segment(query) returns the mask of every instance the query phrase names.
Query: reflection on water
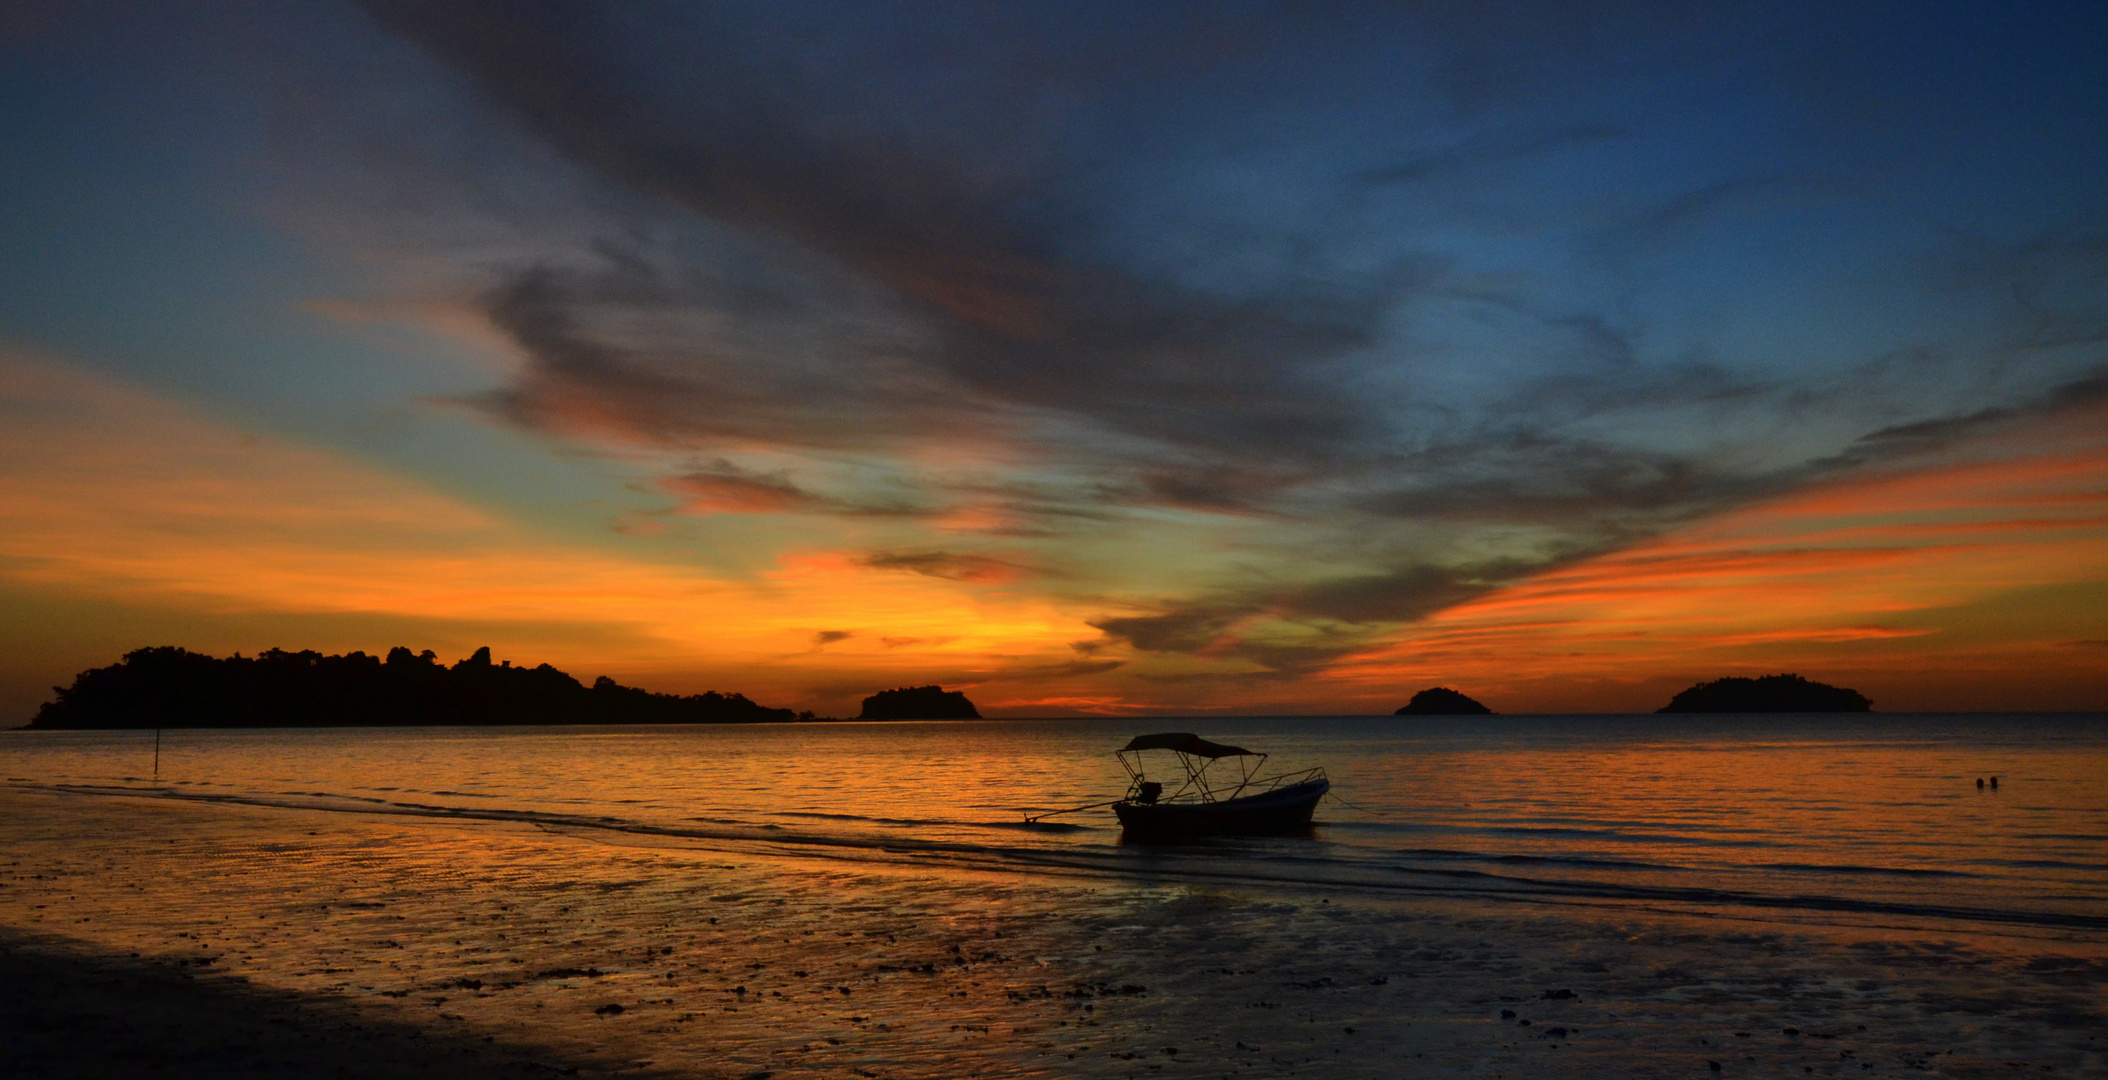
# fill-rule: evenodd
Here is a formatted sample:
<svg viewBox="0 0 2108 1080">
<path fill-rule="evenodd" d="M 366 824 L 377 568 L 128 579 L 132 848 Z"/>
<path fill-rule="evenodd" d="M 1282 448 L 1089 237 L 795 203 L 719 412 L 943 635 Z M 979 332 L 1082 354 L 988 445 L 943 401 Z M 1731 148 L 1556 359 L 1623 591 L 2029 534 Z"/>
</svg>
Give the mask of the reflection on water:
<svg viewBox="0 0 2108 1080">
<path fill-rule="evenodd" d="M 163 733 L 160 787 L 179 795 L 353 810 L 527 820 L 557 831 L 618 833 L 626 840 L 1024 873 L 1318 884 L 1354 890 L 1615 899 L 2088 927 L 2108 924 L 2108 717 L 1669 717 L 1396 718 L 983 722 L 620 729 L 382 729 Z M 1326 766 L 1344 802 L 1327 801 L 1311 837 L 1219 840 L 1172 848 L 1123 844 L 1109 809 L 1027 825 L 1024 813 L 1115 797 L 1125 782 L 1111 752 L 1144 726 L 1189 728 L 1273 753 L 1272 766 Z M 0 733 L 0 769 L 16 784 L 150 787 L 151 732 Z"/>
</svg>

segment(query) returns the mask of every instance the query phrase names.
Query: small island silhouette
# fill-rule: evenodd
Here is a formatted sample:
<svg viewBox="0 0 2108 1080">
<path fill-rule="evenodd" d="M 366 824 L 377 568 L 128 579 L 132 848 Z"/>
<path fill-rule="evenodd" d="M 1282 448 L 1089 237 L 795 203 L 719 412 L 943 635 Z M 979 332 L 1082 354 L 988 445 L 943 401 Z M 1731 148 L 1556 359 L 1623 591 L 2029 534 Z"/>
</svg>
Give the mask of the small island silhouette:
<svg viewBox="0 0 2108 1080">
<path fill-rule="evenodd" d="M 945 692 L 939 685 L 887 689 L 864 699 L 858 720 L 946 719 L 980 719 L 980 713 L 962 691 Z"/>
<path fill-rule="evenodd" d="M 1872 712 L 1872 701 L 1856 691 L 1808 680 L 1796 674 L 1778 674 L 1757 678 L 1727 677 L 1697 684 L 1679 693 L 1656 713 L 1705 713 Z"/>
<path fill-rule="evenodd" d="M 488 646 L 448 668 L 432 652 L 396 647 L 383 659 L 358 651 L 340 656 L 272 649 L 254 657 L 218 658 L 171 646 L 136 649 L 115 665 L 84 671 L 40 708 L 29 729 L 204 728 L 466 725 L 745 723 L 815 719 L 810 715 L 759 705 L 741 695 L 712 692 L 683 696 L 649 692 L 600 676 L 590 688 L 547 663 L 531 668 L 493 663 Z"/>
<path fill-rule="evenodd" d="M 1446 687 L 1434 687 L 1416 693 L 1408 704 L 1396 710 L 1393 715 L 1402 716 L 1414 716 L 1493 715 L 1493 710 L 1464 694 Z"/>
</svg>

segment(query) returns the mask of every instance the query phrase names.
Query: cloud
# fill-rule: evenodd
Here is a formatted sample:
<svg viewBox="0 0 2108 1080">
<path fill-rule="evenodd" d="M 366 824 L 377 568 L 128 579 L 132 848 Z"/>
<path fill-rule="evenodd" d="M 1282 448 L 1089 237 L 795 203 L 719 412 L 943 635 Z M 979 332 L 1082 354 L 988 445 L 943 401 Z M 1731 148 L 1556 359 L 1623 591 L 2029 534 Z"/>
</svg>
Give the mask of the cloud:
<svg viewBox="0 0 2108 1080">
<path fill-rule="evenodd" d="M 812 638 L 814 647 L 819 648 L 830 644 L 848 639 L 855 636 L 853 631 L 839 630 L 823 630 L 815 633 Z"/>
<path fill-rule="evenodd" d="M 1298 590 L 1282 606 L 1288 613 L 1321 617 L 1354 623 L 1413 622 L 1504 585 L 1544 571 L 1557 563 L 1553 560 L 1508 559 L 1463 566 L 1412 565 L 1384 573 L 1326 582 Z"/>
<path fill-rule="evenodd" d="M 1107 617 L 1090 623 L 1111 637 L 1124 640 L 1138 649 L 1163 652 L 1199 652 L 1224 643 L 1229 629 L 1239 621 L 1255 613 L 1255 609 L 1247 607 L 1198 607 L 1149 615 Z"/>
<path fill-rule="evenodd" d="M 1231 597 L 1222 596 L 1171 605 L 1151 614 L 1114 616 L 1090 621 L 1109 638 L 1145 653 L 1181 653 L 1242 662 L 1249 666 L 1237 672 L 1210 671 L 1206 676 L 1244 682 L 1282 682 L 1310 676 L 1340 658 L 1367 649 L 1403 624 L 1413 623 L 1580 557 L 1577 551 L 1564 557 L 1494 560 L 1465 565 L 1412 564 L 1378 572 Z M 1108 642 L 1073 642 L 1078 651 L 1090 656 Z M 1152 674 L 1158 681 L 1201 677 L 1193 673 Z"/>
<path fill-rule="evenodd" d="M 1495 136 L 1478 138 L 1444 150 L 1417 156 L 1408 160 L 1362 172 L 1355 178 L 1362 184 L 1376 186 L 1417 183 L 1487 165 L 1491 165 L 1631 137 L 1627 129 L 1609 125 L 1582 125 L 1544 132 L 1503 133 Z"/>
<path fill-rule="evenodd" d="M 549 167 L 433 170 L 504 218 L 523 173 L 575 175 L 578 193 L 559 207 L 507 218 L 508 242 L 463 258 L 466 302 L 517 351 L 521 368 L 475 407 L 531 431 L 658 456 L 678 513 L 827 516 L 877 532 L 841 543 L 858 568 L 975 585 L 1017 581 L 1090 595 L 1108 643 L 1297 671 L 1399 625 L 1702 518 L 2032 415 L 2100 373 L 2099 238 L 2076 227 L 2013 244 L 1928 235 L 1916 198 L 1808 158 L 1808 146 L 1856 144 L 1857 131 L 1804 116 L 1746 146 L 1713 135 L 1705 100 L 1767 113 L 1776 90 L 1741 60 L 1780 37 L 1834 42 L 1851 29 L 1800 14 L 1713 16 L 1655 4 L 1512 5 L 1497 19 L 1448 3 L 1295 18 L 1110 7 L 1083 21 L 1063 6 L 1008 5 L 986 19 L 842 11 L 815 25 L 787 6 L 371 1 L 375 23 L 443 64 L 475 112 L 546 153 Z M 953 551 L 965 534 L 1002 538 L 1002 557 Z M 1848 234 L 1859 262 L 1818 260 Z M 1634 106 L 1634 87 L 1680 94 Z M 1094 565 L 1058 582 L 1039 567 Z"/>
<path fill-rule="evenodd" d="M 881 305 L 910 326 L 928 408 L 875 411 L 856 417 L 859 437 L 879 440 L 905 423 L 925 436 L 982 407 L 1050 409 L 1135 436 L 1241 456 L 1307 453 L 1311 444 L 1348 440 L 1367 420 L 1354 397 L 1310 368 L 1370 342 L 1399 283 L 1379 273 L 1356 281 L 1331 275 L 1248 296 L 1210 294 L 1063 256 L 1061 237 L 1070 224 L 1045 205 L 1060 177 L 1002 173 L 871 132 L 845 130 L 826 113 L 855 107 L 814 88 L 763 74 L 756 58 L 731 50 L 746 27 L 669 25 L 673 39 L 710 57 L 683 74 L 678 94 L 662 91 L 658 72 L 636 66 L 637 41 L 621 34 L 625 21 L 591 5 L 542 21 L 513 6 L 445 2 L 369 5 L 383 23 L 441 56 L 567 157 L 625 186 L 754 234 L 789 239 L 883 290 Z M 708 347 L 665 348 L 650 322 L 673 301 L 719 306 L 693 278 L 620 252 L 597 267 L 523 267 L 487 296 L 488 312 L 534 359 L 527 380 L 494 403 L 519 421 L 560 426 L 574 397 L 605 404 L 597 418 L 649 439 L 714 441 L 769 423 L 774 437 L 803 443 L 772 409 L 744 409 Z M 860 364 L 886 343 L 833 342 Z M 1240 401 L 1230 409 L 1222 394 L 1234 384 Z M 693 407 L 705 391 L 729 398 Z M 866 402 L 905 404 L 896 392 Z M 881 69 L 872 77 L 897 82 L 900 73 Z M 801 304 L 768 292 L 771 303 Z"/>
<path fill-rule="evenodd" d="M 760 477 L 744 474 L 722 463 L 716 470 L 694 472 L 667 478 L 659 483 L 682 498 L 682 511 L 688 513 L 780 513 L 822 508 L 826 502 L 781 477 Z"/>
<path fill-rule="evenodd" d="M 981 584 L 992 584 L 1012 581 L 1034 574 L 1030 569 L 1017 563 L 988 556 L 939 552 L 884 552 L 868 555 L 862 561 L 864 565 L 880 570 L 899 570 L 949 580 Z"/>
</svg>

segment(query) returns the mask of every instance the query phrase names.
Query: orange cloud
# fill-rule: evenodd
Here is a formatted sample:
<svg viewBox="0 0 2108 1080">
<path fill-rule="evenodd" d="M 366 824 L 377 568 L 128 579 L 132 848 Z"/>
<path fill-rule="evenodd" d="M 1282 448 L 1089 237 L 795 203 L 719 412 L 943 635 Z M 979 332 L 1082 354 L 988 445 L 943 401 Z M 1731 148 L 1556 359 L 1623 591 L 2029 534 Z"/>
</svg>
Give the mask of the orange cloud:
<svg viewBox="0 0 2108 1080">
<path fill-rule="evenodd" d="M 78 371 L 0 354 L 0 593 L 37 597 L 39 616 L 141 626 L 111 631 L 133 646 L 170 640 L 167 628 L 261 615 L 328 618 L 359 627 L 351 640 L 180 639 L 196 648 L 416 646 L 447 626 L 514 657 L 676 690 L 734 689 L 771 703 L 838 711 L 881 686 L 931 682 L 972 689 L 988 711 L 1125 713 L 1233 709 L 1390 710 L 1424 685 L 1453 684 L 1506 710 L 1651 708 L 1697 677 L 1788 670 L 1861 688 L 1885 708 L 2103 707 L 2108 692 L 2108 426 L 2099 410 L 1984 439 L 1944 457 L 1804 490 L 1474 598 L 1313 673 L 1281 674 L 1248 657 L 1136 652 L 1098 632 L 1108 609 L 1138 608 L 1169 586 L 1157 577 L 1066 594 L 1071 583 L 1004 555 L 954 551 L 931 535 L 970 523 L 829 516 L 757 572 L 707 571 L 636 523 L 593 540 L 551 533 L 341 454 L 231 430 L 187 407 Z M 745 515 L 790 508 L 802 491 L 731 470 L 689 477 L 685 496 L 732 513 L 693 525 L 733 538 L 780 524 Z M 15 649 L 0 682 L 40 690 L 72 672 L 22 667 L 51 662 Z M 1220 634 L 1205 611 L 1192 626 L 1126 621 L 1160 636 Z M 1210 548 L 1166 533 L 1186 563 L 1204 560 Z"/>
<path fill-rule="evenodd" d="M 50 597 L 196 613 L 331 613 L 399 619 L 408 645 L 436 621 L 474 623 L 503 650 L 507 624 L 556 655 L 522 656 L 580 670 L 657 673 L 675 689 L 715 685 L 772 701 L 840 707 L 849 690 L 814 691 L 814 683 L 892 684 L 933 670 L 958 675 L 998 673 L 1008 665 L 1055 665 L 1074 658 L 1067 643 L 1088 634 L 1087 611 L 1067 611 L 1051 600 L 978 588 L 1000 577 L 968 564 L 956 575 L 880 573 L 849 553 L 793 553 L 772 574 L 730 579 L 651 554 L 648 544 L 611 530 L 599 547 L 561 539 L 347 457 L 278 439 L 235 433 L 190 409 L 112 381 L 17 357 L 0 356 L 0 405 L 11 419 L 0 430 L 0 584 Z M 322 643 L 254 641 L 243 648 Z M 43 685 L 71 672 L 44 672 Z M 360 642 L 371 650 L 397 641 Z"/>
<path fill-rule="evenodd" d="M 661 484 L 683 500 L 682 511 L 690 513 L 783 513 L 814 508 L 816 501 L 813 496 L 784 479 L 743 475 L 726 471 L 715 473 L 694 473 L 663 479 Z"/>
<path fill-rule="evenodd" d="M 1981 441 L 1937 461 L 1832 483 L 1726 514 L 1683 531 L 1551 573 L 1455 607 L 1333 667 L 1324 677 L 1354 697 L 1381 704 L 1425 682 L 1468 683 L 1510 709 L 1651 708 L 1694 678 L 1784 670 L 1854 682 L 1889 709 L 2108 706 L 2108 681 L 2099 658 L 2079 646 L 2108 627 L 2108 417 L 2097 409 Z"/>
</svg>

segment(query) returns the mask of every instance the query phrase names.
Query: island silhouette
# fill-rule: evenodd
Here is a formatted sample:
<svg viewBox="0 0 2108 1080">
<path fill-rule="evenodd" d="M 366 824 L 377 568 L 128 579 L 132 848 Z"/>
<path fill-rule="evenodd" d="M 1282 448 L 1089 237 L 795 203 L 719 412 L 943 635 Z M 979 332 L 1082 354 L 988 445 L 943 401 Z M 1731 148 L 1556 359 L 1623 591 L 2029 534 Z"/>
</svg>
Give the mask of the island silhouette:
<svg viewBox="0 0 2108 1080">
<path fill-rule="evenodd" d="M 1699 713 L 1872 712 L 1872 702 L 1857 691 L 1808 680 L 1796 674 L 1779 674 L 1755 678 L 1727 677 L 1697 684 L 1679 693 L 1656 713 Z"/>
<path fill-rule="evenodd" d="M 865 698 L 858 719 L 867 720 L 948 719 L 981 719 L 980 714 L 963 692 L 945 691 L 938 684 L 885 690 Z"/>
<path fill-rule="evenodd" d="M 531 668 L 493 662 L 488 646 L 449 667 L 439 663 L 433 652 L 394 647 L 384 659 L 358 651 L 343 655 L 273 649 L 253 657 L 218 658 L 172 646 L 136 649 L 114 665 L 84 671 L 37 711 L 31 729 L 205 728 L 461 725 L 748 723 L 816 719 L 810 714 L 759 705 L 742 695 L 711 692 L 686 696 L 649 692 L 600 676 L 590 688 L 547 663 Z"/>
<path fill-rule="evenodd" d="M 1429 716 L 1468 715 L 1493 715 L 1493 710 L 1464 694 L 1446 687 L 1434 687 L 1416 693 L 1408 704 L 1396 710 L 1393 715 L 1402 716 L 1425 715 Z"/>
</svg>

